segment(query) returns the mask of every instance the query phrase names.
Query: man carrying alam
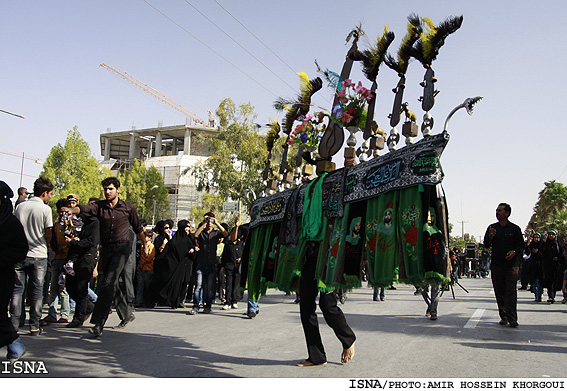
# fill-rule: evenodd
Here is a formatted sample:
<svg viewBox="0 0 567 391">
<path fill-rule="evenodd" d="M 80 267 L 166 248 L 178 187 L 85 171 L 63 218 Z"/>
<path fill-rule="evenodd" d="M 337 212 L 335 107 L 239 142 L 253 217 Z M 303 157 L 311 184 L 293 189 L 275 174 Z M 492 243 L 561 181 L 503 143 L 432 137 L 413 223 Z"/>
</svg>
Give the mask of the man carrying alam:
<svg viewBox="0 0 567 391">
<path fill-rule="evenodd" d="M 116 299 L 116 309 L 121 321 L 118 328 L 122 328 L 135 319 L 133 309 L 127 304 L 127 300 L 123 297 L 126 293 L 117 288 L 118 280 L 124 268 L 131 251 L 130 234 L 129 229 L 130 225 L 141 242 L 145 243 L 143 231 L 135 206 L 119 198 L 120 188 L 120 181 L 115 177 L 108 177 L 101 182 L 104 189 L 105 200 L 98 201 L 85 205 L 80 205 L 66 210 L 72 214 L 83 214 L 89 218 L 94 217 L 98 219 L 100 224 L 100 236 L 101 246 L 99 266 L 102 275 L 98 275 L 100 279 L 100 292 L 92 315 L 91 322 L 94 326 L 88 331 L 96 337 L 101 336 L 103 329 L 111 310 L 112 303 Z"/>
<path fill-rule="evenodd" d="M 522 232 L 518 226 L 508 220 L 511 213 L 511 208 L 509 204 L 505 203 L 500 203 L 496 210 L 496 217 L 498 222 L 492 224 L 488 227 L 484 237 L 484 248 L 492 248 L 491 259 L 491 277 L 501 320 L 499 324 L 504 326 L 508 324 L 512 327 L 518 327 L 517 306 L 517 285 L 520 259 L 523 255 L 524 243 Z"/>
</svg>

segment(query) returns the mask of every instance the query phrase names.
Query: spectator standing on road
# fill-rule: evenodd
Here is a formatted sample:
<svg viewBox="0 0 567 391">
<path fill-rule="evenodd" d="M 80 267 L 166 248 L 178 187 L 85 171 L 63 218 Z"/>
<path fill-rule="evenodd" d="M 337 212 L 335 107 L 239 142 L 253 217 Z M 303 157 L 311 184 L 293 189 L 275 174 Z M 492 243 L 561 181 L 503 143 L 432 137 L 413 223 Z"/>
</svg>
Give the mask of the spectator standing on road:
<svg viewBox="0 0 567 391">
<path fill-rule="evenodd" d="M 9 318 L 8 313 L 8 308 L 12 295 L 16 278 L 15 273 L 15 264 L 25 260 L 29 249 L 28 243 L 24 229 L 19 220 L 12 214 L 13 210 L 11 199 L 13 195 L 11 188 L 4 182 L 0 180 L 0 347 L 7 346 L 7 358 L 11 364 L 18 360 L 25 352 L 25 348 L 17 332 Z"/>
<path fill-rule="evenodd" d="M 136 286 L 135 306 L 139 307 L 143 305 L 147 307 L 149 295 L 149 290 L 153 277 L 154 272 L 155 246 L 151 241 L 153 236 L 153 231 L 145 230 L 144 233 L 146 242 L 145 245 L 140 248 L 140 258 L 137 266 L 135 278 Z"/>
<path fill-rule="evenodd" d="M 50 245 L 55 254 L 51 264 L 51 274 L 48 301 L 49 307 L 47 316 L 40 321 L 40 326 L 46 326 L 52 323 L 68 323 L 70 314 L 70 303 L 69 296 L 65 287 L 65 282 L 63 279 L 59 284 L 59 279 L 64 270 L 63 267 L 66 263 L 68 258 L 68 244 L 65 239 L 66 235 L 73 235 L 72 230 L 71 221 L 62 209 L 67 206 L 67 200 L 63 198 L 56 201 L 56 208 L 59 218 L 52 229 L 52 237 Z M 61 307 L 61 318 L 57 318 L 59 304 Z"/>
<path fill-rule="evenodd" d="M 556 232 L 552 230 L 548 232 L 548 236 L 546 241 L 543 246 L 543 287 L 547 288 L 548 298 L 547 302 L 551 304 L 555 303 L 556 292 L 561 290 L 564 270 L 564 262 L 561 258 L 561 250 L 557 239 Z"/>
<path fill-rule="evenodd" d="M 82 228 L 77 236 L 66 236 L 65 239 L 69 247 L 68 256 L 69 261 L 73 266 L 72 274 L 66 276 L 66 284 L 69 294 L 76 304 L 73 320 L 66 327 L 73 328 L 82 326 L 85 321 L 91 316 L 95 306 L 89 297 L 88 289 L 97 260 L 98 247 L 100 243 L 100 223 L 96 217 L 88 217 L 86 216 L 81 218 Z"/>
<path fill-rule="evenodd" d="M 165 220 L 159 220 L 154 228 L 157 235 L 154 239 L 153 244 L 155 248 L 155 255 L 153 265 L 153 277 L 148 290 L 146 299 L 148 306 L 152 308 L 159 304 L 163 304 L 159 298 L 159 293 L 168 280 L 172 272 L 169 268 L 169 264 L 167 258 L 167 253 L 166 248 L 168 243 L 172 238 L 172 222 Z"/>
<path fill-rule="evenodd" d="M 54 186 L 48 178 L 40 177 L 34 183 L 34 196 L 17 207 L 14 214 L 24 227 L 29 247 L 26 259 L 15 264 L 16 278 L 10 310 L 12 323 L 17 331 L 20 326 L 20 320 L 23 311 L 24 289 L 28 278 L 28 287 L 31 291 L 30 314 L 30 335 L 35 336 L 41 334 L 40 321 L 42 312 L 43 296 L 43 288 L 47 266 L 48 250 L 48 244 L 51 240 L 53 223 L 51 208 L 47 205 L 51 199 Z"/>
<path fill-rule="evenodd" d="M 198 243 L 197 262 L 195 285 L 195 291 L 193 301 L 193 307 L 188 314 L 192 315 L 198 312 L 199 306 L 199 297 L 198 292 L 202 287 L 203 301 L 203 313 L 207 314 L 211 312 L 211 306 L 215 296 L 215 282 L 217 274 L 217 258 L 216 254 L 219 240 L 228 236 L 227 232 L 218 222 L 212 212 L 209 212 L 204 215 L 204 222 L 200 225 L 195 233 L 195 237 Z M 215 225 L 218 229 L 214 229 Z"/>
<path fill-rule="evenodd" d="M 529 279 L 536 302 L 541 302 L 543 291 L 542 285 L 543 269 L 543 260 L 542 249 L 543 243 L 541 239 L 541 235 L 535 232 L 529 240 L 524 253 L 529 257 L 527 270 L 529 277 Z"/>
<path fill-rule="evenodd" d="M 561 290 L 563 295 L 562 304 L 567 304 L 567 293 L 565 289 L 565 280 L 567 277 L 567 237 L 565 237 L 561 251 L 560 259 L 562 263 L 563 267 L 563 277 L 562 286 Z"/>
<path fill-rule="evenodd" d="M 510 324 L 511 327 L 518 327 L 517 306 L 517 285 L 519 270 L 519 262 L 524 250 L 524 242 L 522 232 L 520 228 L 508 220 L 511 213 L 511 208 L 509 204 L 505 203 L 500 203 L 496 210 L 496 217 L 499 222 L 489 225 L 485 234 L 483 243 L 485 248 L 492 248 L 491 259 L 491 275 L 493 286 L 501 320 L 498 324 L 503 325 Z"/>
<path fill-rule="evenodd" d="M 219 302 L 223 307 L 226 303 L 226 284 L 225 275 L 223 271 L 222 264 L 222 255 L 224 251 L 225 244 L 228 240 L 228 236 L 227 238 L 221 238 L 217 246 L 217 267 L 216 290 L 216 294 L 218 294 Z M 221 223 L 221 226 L 228 232 L 230 232 L 230 229 L 227 223 Z M 215 300 L 212 301 L 215 303 Z"/>
<path fill-rule="evenodd" d="M 454 250 L 450 250 L 449 255 L 450 260 L 452 269 L 452 277 L 454 281 L 458 281 L 459 275 L 459 267 L 458 254 L 458 250 L 455 246 L 453 249 Z"/>
<path fill-rule="evenodd" d="M 165 304 L 173 309 L 179 308 L 183 308 L 188 286 L 191 276 L 193 259 L 195 251 L 194 244 L 190 235 L 190 223 L 186 220 L 180 220 L 178 223 L 178 228 L 176 233 L 166 246 L 166 253 L 165 257 L 168 265 L 167 269 L 171 271 L 159 293 L 160 298 Z"/>
<path fill-rule="evenodd" d="M 104 178 L 101 183 L 104 189 L 105 200 L 98 201 L 90 204 L 67 209 L 74 214 L 83 214 L 89 218 L 94 217 L 99 220 L 101 245 L 99 267 L 102 273 L 99 277 L 100 288 L 98 297 L 91 320 L 94 326 L 88 331 L 96 337 L 102 336 L 103 328 L 109 316 L 112 304 L 115 298 L 119 304 L 116 309 L 121 321 L 117 327 L 122 328 L 135 319 L 132 309 L 128 304 L 123 291 L 118 288 L 118 280 L 125 266 L 131 251 L 132 245 L 130 241 L 130 226 L 143 244 L 143 230 L 135 206 L 119 198 L 120 188 L 120 181 L 115 177 Z"/>
<path fill-rule="evenodd" d="M 237 287 L 238 270 L 240 265 L 244 247 L 244 233 L 241 232 L 240 227 L 240 218 L 238 217 L 235 222 L 235 225 L 231 231 L 230 238 L 226 241 L 222 257 L 221 269 L 224 274 L 226 283 L 226 304 L 222 307 L 225 311 L 230 308 L 234 309 L 238 308 Z"/>
<path fill-rule="evenodd" d="M 27 188 L 23 187 L 21 187 L 17 189 L 18 194 L 18 198 L 15 203 L 14 207 L 16 207 L 21 203 L 26 201 L 28 197 L 29 193 L 27 192 Z"/>
</svg>

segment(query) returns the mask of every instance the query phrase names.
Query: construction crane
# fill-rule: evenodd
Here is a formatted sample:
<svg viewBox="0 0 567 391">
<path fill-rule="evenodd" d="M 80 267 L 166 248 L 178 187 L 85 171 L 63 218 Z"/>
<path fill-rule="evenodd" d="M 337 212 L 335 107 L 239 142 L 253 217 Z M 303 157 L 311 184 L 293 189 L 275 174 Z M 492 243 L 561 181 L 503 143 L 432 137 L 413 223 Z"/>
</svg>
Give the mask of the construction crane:
<svg viewBox="0 0 567 391">
<path fill-rule="evenodd" d="M 148 93 L 157 99 L 165 103 L 195 121 L 195 122 L 204 126 L 214 126 L 215 120 L 216 118 L 210 110 L 208 110 L 209 114 L 209 123 L 207 123 L 202 119 L 193 113 L 177 103 L 162 93 L 148 86 L 139 80 L 125 72 L 114 66 L 110 66 L 105 64 L 100 64 L 100 66 L 108 70 L 139 88 Z"/>
</svg>

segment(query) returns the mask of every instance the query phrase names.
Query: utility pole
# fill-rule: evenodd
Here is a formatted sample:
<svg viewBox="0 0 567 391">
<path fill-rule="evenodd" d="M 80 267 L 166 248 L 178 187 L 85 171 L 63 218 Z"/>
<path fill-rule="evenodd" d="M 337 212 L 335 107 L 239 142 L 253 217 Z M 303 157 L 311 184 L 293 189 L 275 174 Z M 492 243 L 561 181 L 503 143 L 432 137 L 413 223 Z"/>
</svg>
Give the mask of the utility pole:
<svg viewBox="0 0 567 391">
<path fill-rule="evenodd" d="M 458 223 L 461 223 L 462 227 L 462 240 L 464 240 L 464 224 L 469 222 L 467 221 L 458 221 Z"/>
</svg>

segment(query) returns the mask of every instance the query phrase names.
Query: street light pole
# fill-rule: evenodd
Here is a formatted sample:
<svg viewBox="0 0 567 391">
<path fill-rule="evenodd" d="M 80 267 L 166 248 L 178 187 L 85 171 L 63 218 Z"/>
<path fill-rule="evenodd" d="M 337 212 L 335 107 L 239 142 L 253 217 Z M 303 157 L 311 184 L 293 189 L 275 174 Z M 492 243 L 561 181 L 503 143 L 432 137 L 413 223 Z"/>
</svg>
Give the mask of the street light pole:
<svg viewBox="0 0 567 391">
<path fill-rule="evenodd" d="M 153 227 L 155 224 L 155 216 L 156 200 L 154 195 L 153 197 L 153 210 L 152 223 Z"/>
<path fill-rule="evenodd" d="M 153 201 L 153 211 L 152 222 L 152 226 L 155 226 L 155 220 L 156 204 L 156 200 L 155 195 L 156 194 L 152 195 Z M 152 191 L 158 188 L 158 187 L 159 186 L 155 185 L 149 190 Z"/>
</svg>

